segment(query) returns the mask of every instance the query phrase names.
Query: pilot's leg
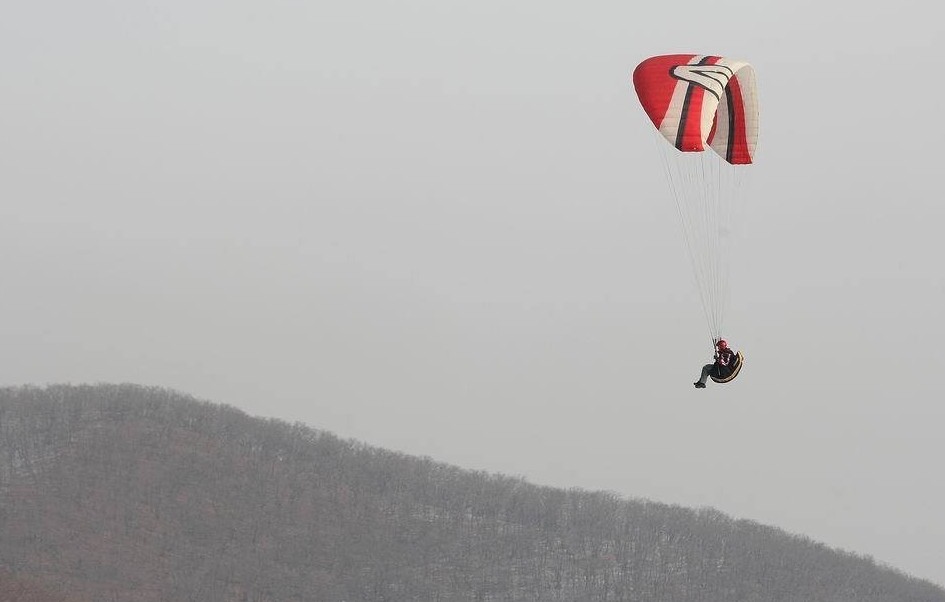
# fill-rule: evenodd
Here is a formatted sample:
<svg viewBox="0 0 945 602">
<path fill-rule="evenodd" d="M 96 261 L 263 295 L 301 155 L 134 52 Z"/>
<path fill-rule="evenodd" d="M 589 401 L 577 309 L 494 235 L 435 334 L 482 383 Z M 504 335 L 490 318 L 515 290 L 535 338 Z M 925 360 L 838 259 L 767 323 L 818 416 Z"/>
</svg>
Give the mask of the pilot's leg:
<svg viewBox="0 0 945 602">
<path fill-rule="evenodd" d="M 707 379 L 710 373 L 714 366 L 714 364 L 706 364 L 702 369 L 700 378 L 697 382 L 693 383 L 696 388 L 705 388 Z"/>
</svg>

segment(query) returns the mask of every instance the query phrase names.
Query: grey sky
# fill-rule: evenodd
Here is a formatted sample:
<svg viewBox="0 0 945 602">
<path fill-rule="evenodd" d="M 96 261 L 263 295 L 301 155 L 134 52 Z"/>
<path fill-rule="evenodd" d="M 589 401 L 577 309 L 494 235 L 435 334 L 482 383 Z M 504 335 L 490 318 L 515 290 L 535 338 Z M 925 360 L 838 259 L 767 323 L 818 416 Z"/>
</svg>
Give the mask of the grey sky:
<svg viewBox="0 0 945 602">
<path fill-rule="evenodd" d="M 6 3 L 0 15 L 0 277 L 0 383 L 126 381 L 167 386 L 263 415 L 295 420 L 378 445 L 558 486 L 579 486 L 690 506 L 711 506 L 861 553 L 945 585 L 945 485 L 942 469 L 945 214 L 940 185 L 943 86 L 931 50 L 945 33 L 929 2 L 674 2 L 645 7 L 627 2 L 382 0 L 305 2 L 284 0 L 41 1 Z M 645 119 L 628 84 L 630 70 L 647 55 L 689 51 L 749 59 L 757 69 L 762 106 L 760 146 L 751 184 L 754 194 L 736 243 L 728 337 L 748 358 L 737 383 L 695 391 L 691 384 L 708 355 L 703 319 L 675 215 Z"/>
</svg>

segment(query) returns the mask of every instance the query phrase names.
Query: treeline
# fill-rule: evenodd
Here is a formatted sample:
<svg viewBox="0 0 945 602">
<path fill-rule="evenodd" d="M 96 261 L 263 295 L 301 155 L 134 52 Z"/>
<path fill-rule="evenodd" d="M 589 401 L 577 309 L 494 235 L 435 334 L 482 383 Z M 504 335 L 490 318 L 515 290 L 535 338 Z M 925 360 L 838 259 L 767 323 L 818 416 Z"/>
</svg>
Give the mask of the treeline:
<svg viewBox="0 0 945 602">
<path fill-rule="evenodd" d="M 200 401 L 168 390 L 125 385 L 0 389 L 0 571 L 0 592 L 11 576 L 69 600 L 245 602 L 320 601 L 453 601 L 842 602 L 945 602 L 945 590 L 864 558 L 748 521 L 736 521 L 714 510 L 692 510 L 603 493 L 538 487 L 519 479 L 473 471 L 364 445 L 298 424 L 250 417 L 234 408 Z"/>
</svg>

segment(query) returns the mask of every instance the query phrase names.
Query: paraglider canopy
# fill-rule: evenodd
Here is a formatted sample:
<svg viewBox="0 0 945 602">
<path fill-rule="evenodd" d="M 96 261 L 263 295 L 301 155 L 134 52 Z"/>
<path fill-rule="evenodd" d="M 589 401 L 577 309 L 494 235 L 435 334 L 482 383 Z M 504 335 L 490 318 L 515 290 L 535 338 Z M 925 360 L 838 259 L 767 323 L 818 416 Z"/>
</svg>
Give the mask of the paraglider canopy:
<svg viewBox="0 0 945 602">
<path fill-rule="evenodd" d="M 747 62 L 712 56 L 689 54 L 675 54 L 652 57 L 641 62 L 633 72 L 633 84 L 644 110 L 664 137 L 679 150 L 685 152 L 702 152 L 708 145 L 725 160 L 735 165 L 752 163 L 758 136 L 758 103 L 754 70 Z"/>
<path fill-rule="evenodd" d="M 748 63 L 715 55 L 687 54 L 668 54 L 645 59 L 633 70 L 632 79 L 637 97 L 650 122 L 655 126 L 654 138 L 678 212 L 694 274 L 705 313 L 713 349 L 723 330 L 729 295 L 729 270 L 732 242 L 737 233 L 735 219 L 745 197 L 744 181 L 752 171 L 749 167 L 754 163 L 759 127 L 759 105 L 754 68 Z"/>
</svg>

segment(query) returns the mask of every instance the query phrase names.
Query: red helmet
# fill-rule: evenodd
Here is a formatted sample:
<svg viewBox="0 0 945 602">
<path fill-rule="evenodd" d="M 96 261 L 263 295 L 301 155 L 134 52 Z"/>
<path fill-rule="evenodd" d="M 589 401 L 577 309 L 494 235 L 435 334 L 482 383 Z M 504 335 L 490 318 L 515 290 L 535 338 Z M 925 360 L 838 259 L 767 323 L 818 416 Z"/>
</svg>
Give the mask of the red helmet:
<svg viewBox="0 0 945 602">
<path fill-rule="evenodd" d="M 721 348 L 722 349 L 729 347 L 727 343 L 724 339 L 720 339 L 717 343 L 717 347 Z"/>
</svg>

